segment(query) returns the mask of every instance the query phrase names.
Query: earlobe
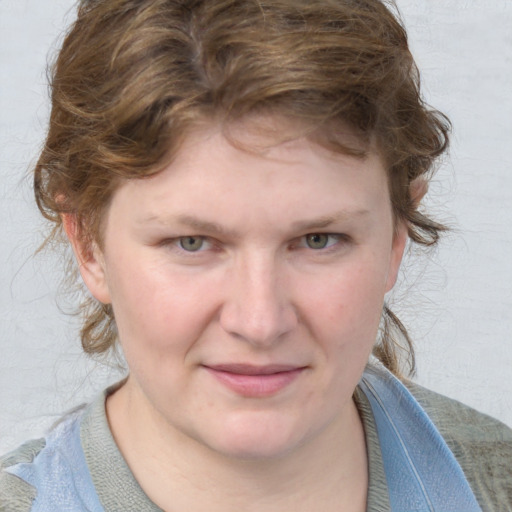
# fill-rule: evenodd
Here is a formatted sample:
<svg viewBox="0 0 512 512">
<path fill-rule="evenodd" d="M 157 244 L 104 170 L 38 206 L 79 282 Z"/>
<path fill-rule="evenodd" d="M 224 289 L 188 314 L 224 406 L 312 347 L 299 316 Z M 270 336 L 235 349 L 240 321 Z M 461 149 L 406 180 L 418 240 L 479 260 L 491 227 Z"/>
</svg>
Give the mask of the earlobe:
<svg viewBox="0 0 512 512">
<path fill-rule="evenodd" d="M 107 280 L 106 269 L 103 253 L 95 242 L 86 243 L 80 235 L 80 230 L 77 224 L 75 215 L 67 213 L 61 215 L 64 230 L 70 242 L 83 280 L 92 295 L 99 301 L 106 304 L 111 302 Z"/>
<path fill-rule="evenodd" d="M 391 255 L 387 277 L 386 286 L 386 292 L 390 291 L 396 283 L 401 263 L 405 250 L 408 238 L 408 232 L 407 225 L 404 221 L 400 221 L 395 230 L 392 245 Z"/>
</svg>

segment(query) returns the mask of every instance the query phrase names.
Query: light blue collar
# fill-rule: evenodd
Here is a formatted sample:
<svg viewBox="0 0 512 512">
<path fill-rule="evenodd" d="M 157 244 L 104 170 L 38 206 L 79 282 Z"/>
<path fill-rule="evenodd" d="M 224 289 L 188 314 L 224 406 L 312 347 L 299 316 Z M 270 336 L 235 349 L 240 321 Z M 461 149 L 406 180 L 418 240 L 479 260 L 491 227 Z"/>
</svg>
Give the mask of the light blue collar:
<svg viewBox="0 0 512 512">
<path fill-rule="evenodd" d="M 402 383 L 380 364 L 370 364 L 366 369 L 359 384 L 360 388 L 369 400 L 375 420 L 380 444 L 388 487 L 390 503 L 393 512 L 482 512 L 460 466 L 444 440 L 430 419 L 417 401 Z"/>
<path fill-rule="evenodd" d="M 8 468 L 8 472 L 17 476 L 31 485 L 37 490 L 37 495 L 32 505 L 31 512 L 51 512 L 62 511 L 85 512 L 105 512 L 95 491 L 83 452 L 80 440 L 80 422 L 83 410 L 69 415 L 55 427 L 46 439 L 46 445 L 31 463 L 20 463 L 12 467 Z"/>
</svg>

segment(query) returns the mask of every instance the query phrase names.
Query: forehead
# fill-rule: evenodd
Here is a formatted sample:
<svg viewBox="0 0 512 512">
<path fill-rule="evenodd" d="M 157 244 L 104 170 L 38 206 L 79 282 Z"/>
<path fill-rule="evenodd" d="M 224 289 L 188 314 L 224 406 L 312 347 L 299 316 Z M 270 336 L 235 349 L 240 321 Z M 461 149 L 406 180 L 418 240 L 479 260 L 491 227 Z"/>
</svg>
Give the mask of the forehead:
<svg viewBox="0 0 512 512">
<path fill-rule="evenodd" d="M 165 222 L 169 219 L 201 219 L 205 222 L 221 224 L 228 230 L 241 230 L 252 227 L 290 226 L 305 225 L 312 219 L 329 219 L 346 215 L 354 215 L 363 211 L 380 212 L 389 210 L 389 197 L 386 174 L 377 152 L 368 151 L 365 157 L 356 157 L 329 150 L 305 137 L 288 140 L 270 138 L 267 133 L 242 128 L 227 135 L 218 125 L 192 131 L 166 168 L 149 178 L 129 181 L 122 184 L 114 195 L 112 205 L 126 210 L 126 217 L 136 223 Z"/>
</svg>

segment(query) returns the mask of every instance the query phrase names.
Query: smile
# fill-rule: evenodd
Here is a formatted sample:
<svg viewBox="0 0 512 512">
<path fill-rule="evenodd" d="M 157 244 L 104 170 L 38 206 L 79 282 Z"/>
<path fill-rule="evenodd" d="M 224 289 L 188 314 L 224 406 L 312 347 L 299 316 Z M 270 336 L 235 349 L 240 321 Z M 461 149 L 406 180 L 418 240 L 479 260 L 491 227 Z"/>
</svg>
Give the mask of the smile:
<svg viewBox="0 0 512 512">
<path fill-rule="evenodd" d="M 256 366 L 241 364 L 224 364 L 222 365 L 206 366 L 204 367 L 216 380 L 235 393 L 245 397 L 254 398 L 262 398 L 271 396 L 276 394 L 283 390 L 294 382 L 306 368 L 287 365 L 278 365 Z"/>
</svg>

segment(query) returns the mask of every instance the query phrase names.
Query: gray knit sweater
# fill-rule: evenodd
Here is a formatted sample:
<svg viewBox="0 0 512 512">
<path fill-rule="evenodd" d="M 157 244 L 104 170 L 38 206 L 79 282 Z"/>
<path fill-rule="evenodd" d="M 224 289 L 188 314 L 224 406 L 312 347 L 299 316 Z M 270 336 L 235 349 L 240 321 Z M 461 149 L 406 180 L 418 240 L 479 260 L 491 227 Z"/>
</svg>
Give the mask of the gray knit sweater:
<svg viewBox="0 0 512 512">
<path fill-rule="evenodd" d="M 512 511 L 512 430 L 501 423 L 460 403 L 427 390 L 413 383 L 405 383 L 433 421 L 461 466 L 483 511 Z M 105 410 L 105 401 L 108 389 L 91 404 L 83 408 L 80 432 L 81 444 L 93 484 L 102 506 L 106 512 L 155 512 L 160 510 L 146 495 L 133 476 L 117 447 L 108 426 Z M 0 512 L 30 512 L 35 495 L 35 489 L 19 478 L 9 473 L 8 468 L 22 462 L 30 462 L 45 447 L 45 438 L 27 442 L 16 450 L 0 459 Z M 369 467 L 368 512 L 390 511 L 386 480 L 377 433 L 370 405 L 362 392 L 357 388 L 354 397 L 365 428 Z"/>
</svg>

